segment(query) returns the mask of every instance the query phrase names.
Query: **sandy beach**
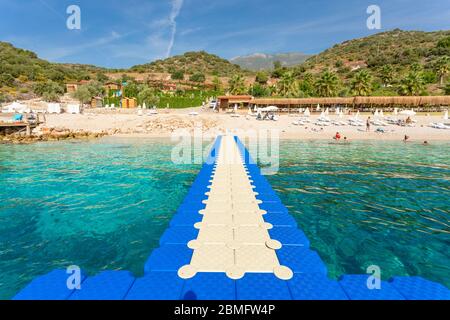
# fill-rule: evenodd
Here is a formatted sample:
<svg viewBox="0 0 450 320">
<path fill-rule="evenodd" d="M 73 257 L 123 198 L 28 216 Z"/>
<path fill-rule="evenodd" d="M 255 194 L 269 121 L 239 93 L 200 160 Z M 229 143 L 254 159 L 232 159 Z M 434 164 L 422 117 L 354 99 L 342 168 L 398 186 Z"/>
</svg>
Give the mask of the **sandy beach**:
<svg viewBox="0 0 450 320">
<path fill-rule="evenodd" d="M 310 122 L 302 126 L 294 125 L 301 115 L 285 114 L 280 115 L 278 121 L 259 121 L 245 113 L 241 113 L 237 116 L 225 113 L 216 113 L 209 109 L 192 108 L 188 109 L 168 110 L 159 110 L 157 114 L 150 114 L 150 110 L 144 110 L 141 115 L 134 109 L 107 110 L 103 109 L 86 109 L 83 114 L 45 114 L 46 122 L 35 129 L 35 135 L 49 129 L 77 131 L 85 131 L 95 133 L 101 133 L 112 136 L 143 137 L 171 137 L 174 132 L 192 133 L 195 128 L 200 129 L 204 136 L 215 136 L 226 131 L 238 132 L 258 132 L 262 130 L 278 130 L 280 139 L 303 139 L 307 140 L 322 139 L 331 139 L 338 132 L 349 140 L 403 140 L 405 135 L 409 136 L 411 141 L 450 141 L 450 130 L 435 129 L 430 127 L 430 123 L 445 122 L 442 115 L 433 115 L 419 114 L 414 117 L 416 123 L 414 127 L 403 127 L 396 125 L 390 125 L 382 127 L 385 133 L 379 133 L 375 132 L 378 126 L 371 125 L 371 132 L 366 132 L 365 126 L 359 127 L 349 126 L 337 126 L 333 125 L 322 127 L 314 125 L 320 115 L 314 114 L 309 117 Z M 347 122 L 350 116 L 340 118 L 334 115 L 329 115 L 330 120 Z M 368 114 L 361 114 L 359 119 L 365 123 L 368 116 L 374 117 Z M 11 115 L 0 114 L 0 119 L 9 119 Z M 198 115 L 189 115 L 196 111 Z M 406 118 L 400 115 L 399 119 Z"/>
<path fill-rule="evenodd" d="M 314 124 L 320 115 L 314 115 L 310 117 L 311 122 L 299 127 L 293 124 L 301 116 L 297 115 L 280 115 L 278 121 L 258 121 L 253 117 L 242 114 L 237 117 L 223 113 L 215 113 L 210 110 L 203 110 L 199 108 L 192 109 L 172 110 L 160 110 L 157 115 L 149 115 L 149 111 L 145 110 L 143 115 L 138 115 L 138 110 L 117 110 L 91 109 L 85 110 L 84 114 L 75 115 L 69 114 L 57 114 L 46 115 L 46 123 L 42 127 L 53 128 L 62 128 L 72 130 L 83 130 L 93 132 L 104 132 L 110 135 L 144 137 L 169 137 L 178 129 L 183 129 L 187 132 L 193 132 L 194 128 L 202 128 L 202 133 L 206 135 L 215 135 L 227 130 L 232 131 L 241 130 L 248 131 L 271 130 L 278 130 L 281 139 L 331 139 L 337 132 L 351 140 L 402 140 L 407 134 L 412 141 L 423 141 L 450 140 L 450 130 L 442 130 L 429 127 L 429 123 L 444 122 L 442 115 L 418 115 L 413 118 L 417 121 L 414 127 L 403 127 L 396 125 L 390 125 L 383 127 L 386 133 L 378 133 L 374 131 L 379 127 L 372 125 L 370 132 L 366 132 L 365 127 L 341 126 L 333 126 L 319 127 Z M 346 116 L 340 119 L 336 116 L 330 115 L 331 120 L 347 121 L 351 116 Z M 361 114 L 360 119 L 365 122 L 369 114 Z M 196 116 L 189 115 L 192 111 L 199 112 Z"/>
</svg>

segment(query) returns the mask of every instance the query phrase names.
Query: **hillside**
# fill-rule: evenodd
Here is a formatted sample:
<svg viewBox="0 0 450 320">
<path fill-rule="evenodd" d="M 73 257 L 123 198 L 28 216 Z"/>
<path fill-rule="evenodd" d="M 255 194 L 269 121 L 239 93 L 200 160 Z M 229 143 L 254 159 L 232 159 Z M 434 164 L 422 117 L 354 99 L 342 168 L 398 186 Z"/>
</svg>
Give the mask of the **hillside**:
<svg viewBox="0 0 450 320">
<path fill-rule="evenodd" d="M 274 63 L 278 61 L 284 67 L 291 67 L 300 64 L 312 56 L 301 53 L 288 53 L 272 54 L 257 53 L 250 55 L 237 57 L 230 60 L 231 62 L 240 66 L 241 68 L 254 71 L 260 71 L 265 70 L 269 71 L 274 69 Z"/>
<path fill-rule="evenodd" d="M 397 83 L 411 71 L 416 71 L 422 73 L 426 85 L 428 85 L 429 93 L 441 93 L 437 85 L 438 81 L 436 73 L 436 67 L 439 60 L 446 56 L 450 56 L 450 31 L 425 32 L 417 31 L 403 31 L 395 28 L 395 30 L 379 33 L 368 37 L 346 41 L 336 45 L 315 56 L 310 58 L 303 65 L 293 68 L 300 73 L 308 72 L 314 75 L 327 69 L 337 73 L 339 77 L 344 83 L 348 83 L 359 69 L 366 69 L 377 80 L 381 81 L 386 70 L 391 70 L 392 85 Z"/>
<path fill-rule="evenodd" d="M 233 64 L 228 61 L 217 56 L 203 51 L 198 52 L 188 52 L 182 55 L 174 56 L 163 60 L 159 60 L 146 64 L 134 66 L 129 71 L 136 72 L 161 73 L 172 73 L 178 71 L 182 71 L 186 74 L 191 74 L 201 73 L 207 75 L 212 75 L 224 77 L 227 77 L 237 73 L 248 73 L 248 71 L 243 70 L 237 65 Z"/>
<path fill-rule="evenodd" d="M 450 31 L 429 32 L 413 31 L 404 31 L 397 29 L 395 30 L 376 34 L 368 37 L 346 41 L 331 48 L 307 60 L 304 66 L 310 68 L 320 69 L 326 67 L 335 67 L 337 62 L 342 62 L 343 66 L 376 68 L 388 64 L 395 65 L 399 67 L 406 66 L 416 63 L 424 65 L 438 56 L 449 54 L 448 50 L 441 50 L 437 49 L 438 42 L 449 36 L 450 36 Z"/>
<path fill-rule="evenodd" d="M 35 83 L 44 83 L 51 81 L 56 91 L 60 92 L 65 90 L 63 84 L 70 81 L 76 81 L 88 79 L 94 74 L 103 72 L 104 69 L 93 66 L 77 64 L 63 64 L 51 63 L 38 57 L 34 52 L 17 48 L 8 43 L 0 42 L 0 100 L 24 99 L 32 98 L 36 96 Z"/>
</svg>

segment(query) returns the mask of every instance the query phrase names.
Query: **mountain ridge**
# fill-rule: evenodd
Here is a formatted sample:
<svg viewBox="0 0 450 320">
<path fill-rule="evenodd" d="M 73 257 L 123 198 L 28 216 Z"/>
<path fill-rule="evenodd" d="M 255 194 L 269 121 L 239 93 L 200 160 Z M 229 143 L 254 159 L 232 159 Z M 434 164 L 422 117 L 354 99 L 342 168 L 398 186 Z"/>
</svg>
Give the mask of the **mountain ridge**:
<svg viewBox="0 0 450 320">
<path fill-rule="evenodd" d="M 270 71 L 274 69 L 274 63 L 278 61 L 282 67 L 290 67 L 301 64 L 313 55 L 310 55 L 299 52 L 277 53 L 273 54 L 261 53 L 260 52 L 242 56 L 235 57 L 229 60 L 231 61 L 229 62 L 239 65 L 241 68 L 246 69 L 253 71 Z"/>
</svg>

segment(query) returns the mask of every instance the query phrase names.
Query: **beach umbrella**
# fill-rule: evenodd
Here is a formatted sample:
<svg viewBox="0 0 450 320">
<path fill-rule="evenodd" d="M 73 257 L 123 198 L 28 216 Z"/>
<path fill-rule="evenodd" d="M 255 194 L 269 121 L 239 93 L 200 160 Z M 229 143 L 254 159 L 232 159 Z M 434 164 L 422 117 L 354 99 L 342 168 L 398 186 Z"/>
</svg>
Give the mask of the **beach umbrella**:
<svg viewBox="0 0 450 320">
<path fill-rule="evenodd" d="M 355 118 L 356 119 L 358 119 L 360 115 L 360 111 L 358 110 L 356 115 Z"/>
<path fill-rule="evenodd" d="M 146 109 L 147 107 L 146 108 L 146 103 L 144 102 L 143 104 L 143 108 Z"/>
<path fill-rule="evenodd" d="M 379 116 L 380 114 L 380 117 L 384 117 L 383 109 L 382 111 L 381 109 Z"/>
<path fill-rule="evenodd" d="M 417 115 L 415 114 L 417 113 L 412 110 L 405 110 L 403 111 L 402 112 L 401 110 L 400 115 L 411 116 Z"/>
<path fill-rule="evenodd" d="M 320 111 L 321 109 L 320 104 L 317 104 L 317 106 L 316 111 Z"/>
<path fill-rule="evenodd" d="M 309 117 L 310 116 L 310 112 L 309 108 L 307 108 L 304 113 L 304 116 Z"/>
<path fill-rule="evenodd" d="M 255 105 L 254 108 L 254 112 L 257 112 L 258 108 L 257 110 L 257 105 Z"/>
<path fill-rule="evenodd" d="M 325 115 L 328 116 L 329 114 L 329 108 L 327 108 L 325 112 Z"/>
<path fill-rule="evenodd" d="M 336 116 L 337 115 L 340 115 L 340 109 L 338 106 L 335 111 Z"/>
<path fill-rule="evenodd" d="M 394 115 L 398 115 L 398 108 L 394 108 Z"/>
<path fill-rule="evenodd" d="M 448 120 L 449 118 L 448 114 L 448 110 L 447 109 L 444 113 L 444 120 Z"/>
<path fill-rule="evenodd" d="M 234 112 L 237 112 L 238 110 L 238 106 L 236 103 L 234 107 Z"/>
<path fill-rule="evenodd" d="M 343 118 L 344 116 L 344 115 L 343 111 L 340 111 L 339 116 L 339 118 Z"/>
<path fill-rule="evenodd" d="M 379 116 L 378 109 L 376 109 L 374 115 L 374 117 L 378 117 Z"/>
</svg>

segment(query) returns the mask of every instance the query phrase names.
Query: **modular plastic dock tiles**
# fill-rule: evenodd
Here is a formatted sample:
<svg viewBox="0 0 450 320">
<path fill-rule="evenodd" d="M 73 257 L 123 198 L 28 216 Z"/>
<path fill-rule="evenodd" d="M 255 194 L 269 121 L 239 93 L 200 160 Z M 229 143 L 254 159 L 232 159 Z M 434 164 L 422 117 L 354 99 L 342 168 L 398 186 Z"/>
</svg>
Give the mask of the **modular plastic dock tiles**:
<svg viewBox="0 0 450 320">
<path fill-rule="evenodd" d="M 297 228 L 297 224 L 259 169 L 248 151 L 237 137 L 218 136 L 208 157 L 189 191 L 160 240 L 160 246 L 151 253 L 144 266 L 144 277 L 135 278 L 127 271 L 106 271 L 87 277 L 82 274 L 81 290 L 68 290 L 66 283 L 69 276 L 64 270 L 56 270 L 35 279 L 13 298 L 19 300 L 33 299 L 58 300 L 72 299 L 77 300 L 95 299 L 114 300 L 118 299 L 139 300 L 348 300 L 395 300 L 450 299 L 450 290 L 444 286 L 418 277 L 395 277 L 389 281 L 381 281 L 381 289 L 369 289 L 367 285 L 368 275 L 345 275 L 339 281 L 328 279 L 326 267 L 317 252 L 310 249 L 310 243 L 303 231 Z M 231 157 L 238 157 L 237 165 L 219 165 L 219 158 Z M 200 268 L 189 271 L 180 278 L 180 269 L 191 264 Z M 281 274 L 290 276 L 281 279 L 273 272 L 276 266 L 286 266 Z"/>
<path fill-rule="evenodd" d="M 45 275 L 39 277 L 35 279 L 25 288 L 16 295 L 13 299 L 18 300 L 65 300 L 69 298 L 71 294 L 73 294 L 75 290 L 69 290 L 67 285 L 67 281 L 69 276 L 65 270 L 58 270 L 51 271 L 51 272 Z M 82 275 L 82 284 L 86 276 Z"/>
</svg>

